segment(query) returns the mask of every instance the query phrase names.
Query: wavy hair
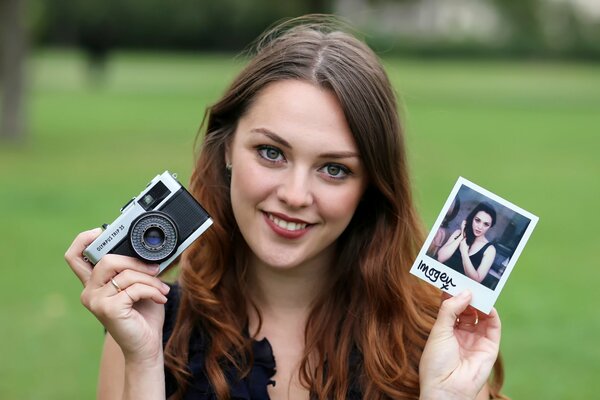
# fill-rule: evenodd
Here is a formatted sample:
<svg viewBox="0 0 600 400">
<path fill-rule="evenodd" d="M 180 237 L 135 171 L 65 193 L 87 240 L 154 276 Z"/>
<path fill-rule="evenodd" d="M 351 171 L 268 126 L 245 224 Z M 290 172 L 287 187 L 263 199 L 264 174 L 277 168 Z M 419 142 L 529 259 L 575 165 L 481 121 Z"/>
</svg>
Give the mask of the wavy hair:
<svg viewBox="0 0 600 400">
<path fill-rule="evenodd" d="M 252 362 L 251 341 L 244 333 L 248 323 L 247 308 L 252 307 L 261 315 L 249 297 L 246 283 L 248 248 L 234 219 L 225 164 L 225 148 L 233 136 L 239 119 L 248 109 L 259 92 L 272 82 L 290 79 L 301 80 L 331 91 L 337 97 L 360 153 L 369 178 L 369 184 L 350 223 L 337 242 L 337 264 L 327 288 L 312 308 L 305 329 L 305 349 L 300 369 L 300 380 L 317 399 L 345 399 L 352 379 L 358 379 L 365 399 L 417 399 L 419 395 L 418 367 L 422 352 L 439 307 L 439 294 L 437 290 L 410 275 L 409 269 L 424 239 L 422 227 L 413 204 L 409 179 L 406 153 L 395 94 L 381 63 L 371 49 L 331 18 L 313 17 L 289 21 L 269 31 L 256 44 L 257 52 L 216 104 L 208 108 L 203 122 L 204 141 L 191 178 L 190 191 L 214 218 L 214 225 L 183 254 L 179 279 L 182 294 L 174 331 L 165 348 L 165 363 L 179 385 L 173 398 L 180 399 L 187 388 L 189 376 L 187 366 L 190 336 L 200 327 L 209 339 L 205 361 L 206 373 L 219 399 L 229 399 L 228 383 L 222 367 L 227 363 L 234 365 L 242 376 L 248 373 Z M 359 371 L 351 378 L 349 359 L 352 351 L 360 353 Z"/>
</svg>

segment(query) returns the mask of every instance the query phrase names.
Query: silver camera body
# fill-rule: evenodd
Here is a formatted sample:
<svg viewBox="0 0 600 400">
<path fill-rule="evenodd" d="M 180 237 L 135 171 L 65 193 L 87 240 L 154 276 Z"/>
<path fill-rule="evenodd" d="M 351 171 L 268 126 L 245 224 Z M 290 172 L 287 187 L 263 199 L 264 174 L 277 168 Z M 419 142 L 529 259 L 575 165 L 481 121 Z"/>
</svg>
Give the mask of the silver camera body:
<svg viewBox="0 0 600 400">
<path fill-rule="evenodd" d="M 195 240 L 211 226 L 213 221 L 208 214 L 186 189 L 176 180 L 176 176 L 167 171 L 161 174 L 156 176 L 138 196 L 133 198 L 121 208 L 121 215 L 109 225 L 103 225 L 104 231 L 83 251 L 83 255 L 95 266 L 105 254 L 117 254 L 135 257 L 149 263 L 159 263 L 159 274 L 174 260 Z"/>
</svg>

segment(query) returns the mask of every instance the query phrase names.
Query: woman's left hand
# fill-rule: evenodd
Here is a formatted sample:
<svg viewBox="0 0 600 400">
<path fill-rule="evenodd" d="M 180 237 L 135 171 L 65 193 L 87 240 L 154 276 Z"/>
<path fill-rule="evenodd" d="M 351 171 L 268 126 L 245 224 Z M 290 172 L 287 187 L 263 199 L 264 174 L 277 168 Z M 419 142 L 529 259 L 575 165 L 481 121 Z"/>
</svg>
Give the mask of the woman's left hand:
<svg viewBox="0 0 600 400">
<path fill-rule="evenodd" d="M 478 323 L 475 317 L 476 310 L 472 308 L 467 310 L 472 296 L 470 292 L 464 291 L 458 296 L 445 299 L 440 308 L 437 320 L 432 329 L 421 358 L 419 372 L 421 395 L 420 400 L 430 399 L 469 400 L 475 399 L 487 381 L 498 355 L 501 332 L 501 326 L 499 316 L 494 308 L 489 315 L 478 313 Z M 465 322 L 457 323 L 458 317 Z"/>
</svg>

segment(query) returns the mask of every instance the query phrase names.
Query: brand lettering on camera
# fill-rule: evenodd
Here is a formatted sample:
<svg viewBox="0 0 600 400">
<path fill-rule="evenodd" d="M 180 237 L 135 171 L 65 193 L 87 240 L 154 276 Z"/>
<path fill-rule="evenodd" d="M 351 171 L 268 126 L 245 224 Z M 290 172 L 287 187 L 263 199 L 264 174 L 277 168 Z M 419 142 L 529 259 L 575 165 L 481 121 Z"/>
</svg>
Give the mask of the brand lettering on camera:
<svg viewBox="0 0 600 400">
<path fill-rule="evenodd" d="M 121 232 L 125 230 L 125 226 L 124 225 L 120 225 L 114 232 L 112 232 L 110 236 L 107 236 L 105 240 L 96 247 L 96 250 L 99 252 L 109 243 L 115 238 L 118 237 Z"/>
<path fill-rule="evenodd" d="M 436 269 L 427 265 L 421 260 L 417 268 L 420 271 L 422 271 L 424 276 L 429 279 L 432 283 L 436 283 L 439 280 L 442 284 L 440 288 L 443 289 L 448 290 L 449 286 L 456 287 L 456 286 L 453 282 L 451 277 L 444 272 L 439 271 Z"/>
</svg>

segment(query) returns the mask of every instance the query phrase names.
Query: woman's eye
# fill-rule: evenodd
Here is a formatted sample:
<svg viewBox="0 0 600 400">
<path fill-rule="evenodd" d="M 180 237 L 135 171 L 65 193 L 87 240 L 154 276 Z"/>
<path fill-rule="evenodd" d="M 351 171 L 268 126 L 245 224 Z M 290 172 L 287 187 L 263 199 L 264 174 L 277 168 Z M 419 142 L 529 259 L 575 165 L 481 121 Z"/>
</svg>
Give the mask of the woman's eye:
<svg viewBox="0 0 600 400">
<path fill-rule="evenodd" d="M 348 176 L 350 172 L 349 169 L 341 165 L 337 164 L 327 164 L 322 168 L 320 169 L 324 172 L 329 176 L 336 179 L 342 179 Z"/>
<path fill-rule="evenodd" d="M 284 158 L 282 152 L 278 149 L 274 147 L 270 146 L 260 146 L 258 149 L 258 154 L 263 158 L 269 161 L 280 161 L 284 160 Z"/>
</svg>

